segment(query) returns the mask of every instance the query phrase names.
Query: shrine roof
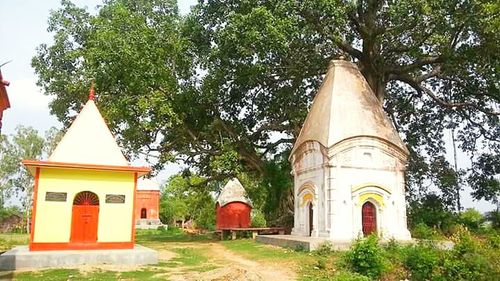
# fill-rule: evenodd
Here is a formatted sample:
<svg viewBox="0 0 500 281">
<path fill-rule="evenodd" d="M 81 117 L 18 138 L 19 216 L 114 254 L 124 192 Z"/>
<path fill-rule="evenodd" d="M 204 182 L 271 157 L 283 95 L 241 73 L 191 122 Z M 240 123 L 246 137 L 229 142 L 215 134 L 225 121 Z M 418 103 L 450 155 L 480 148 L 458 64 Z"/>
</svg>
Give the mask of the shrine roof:
<svg viewBox="0 0 500 281">
<path fill-rule="evenodd" d="M 252 206 L 251 202 L 247 197 L 246 191 L 240 182 L 237 178 L 233 178 L 225 185 L 217 199 L 217 203 L 222 207 L 232 202 L 240 202 L 245 203 Z"/>
<path fill-rule="evenodd" d="M 119 146 L 94 102 L 94 92 L 92 87 L 88 100 L 50 156 L 47 161 L 28 160 L 22 161 L 31 171 L 33 167 L 55 167 L 73 169 L 81 169 L 129 171 L 134 171 L 142 175 L 146 174 L 150 171 L 150 167 L 132 167 L 123 154 Z"/>
<path fill-rule="evenodd" d="M 304 143 L 308 141 L 316 141 L 328 148 L 344 140 L 359 136 L 370 136 L 385 140 L 397 147 L 408 155 L 408 150 L 383 109 L 382 105 L 355 64 L 344 60 L 333 60 L 316 95 L 299 135 L 294 145 L 291 155 Z"/>
</svg>

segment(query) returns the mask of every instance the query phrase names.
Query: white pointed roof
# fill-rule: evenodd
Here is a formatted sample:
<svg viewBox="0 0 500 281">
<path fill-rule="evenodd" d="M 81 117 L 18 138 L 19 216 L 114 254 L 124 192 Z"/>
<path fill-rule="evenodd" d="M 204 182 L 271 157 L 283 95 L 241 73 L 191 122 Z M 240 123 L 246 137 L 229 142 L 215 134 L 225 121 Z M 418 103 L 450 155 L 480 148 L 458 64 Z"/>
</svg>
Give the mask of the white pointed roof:
<svg viewBox="0 0 500 281">
<path fill-rule="evenodd" d="M 247 198 L 245 189 L 237 178 L 233 178 L 225 185 L 217 199 L 217 203 L 222 207 L 229 203 L 234 202 L 242 202 L 252 206 L 251 201 Z"/>
<path fill-rule="evenodd" d="M 128 166 L 129 163 L 122 153 L 120 148 L 92 99 L 89 99 L 53 152 L 47 161 L 56 162 L 100 165 L 121 166 Z"/>
<path fill-rule="evenodd" d="M 159 191 L 160 189 L 160 185 L 157 180 L 156 180 L 152 178 L 139 178 L 137 184 L 137 190 L 146 190 L 151 191 L 149 190 Z"/>
<path fill-rule="evenodd" d="M 358 136 L 372 136 L 386 140 L 408 153 L 407 149 L 399 136 L 375 95 L 355 64 L 347 61 L 335 60 L 331 62 L 325 78 L 314 99 L 310 110 L 292 151 L 292 155 L 299 146 L 307 141 L 317 141 L 328 148 L 343 140 Z"/>
</svg>

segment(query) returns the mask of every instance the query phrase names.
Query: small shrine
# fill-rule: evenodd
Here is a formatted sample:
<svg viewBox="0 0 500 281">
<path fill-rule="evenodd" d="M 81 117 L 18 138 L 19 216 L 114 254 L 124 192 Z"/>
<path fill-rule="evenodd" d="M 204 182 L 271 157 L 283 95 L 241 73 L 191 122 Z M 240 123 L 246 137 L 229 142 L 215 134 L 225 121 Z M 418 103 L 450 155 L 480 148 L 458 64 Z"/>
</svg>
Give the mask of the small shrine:
<svg viewBox="0 0 500 281">
<path fill-rule="evenodd" d="M 48 159 L 43 161 L 35 160 L 24 160 L 23 163 L 35 177 L 33 197 L 32 220 L 29 247 L 29 251 L 76 249 L 80 250 L 101 249 L 133 249 L 135 240 L 135 228 L 134 207 L 137 201 L 136 192 L 138 178 L 149 173 L 151 168 L 131 166 L 124 156 L 94 102 L 94 93 L 92 89 L 88 100 Z"/>
<path fill-rule="evenodd" d="M 247 198 L 245 189 L 237 178 L 232 179 L 225 185 L 216 201 L 216 229 L 219 230 L 223 228 L 248 228 L 251 224 L 251 218 L 250 218 L 252 207 L 251 201 Z"/>
<path fill-rule="evenodd" d="M 135 209 L 136 224 L 136 228 L 145 229 L 155 229 L 162 225 L 162 224 L 159 218 L 159 212 L 160 190 L 159 184 L 153 179 L 149 179 L 143 178 L 138 181 L 136 197 L 137 197 Z"/>
<path fill-rule="evenodd" d="M 402 240 L 411 239 L 407 226 L 405 194 L 405 169 L 409 152 L 367 82 L 354 63 L 341 60 L 333 60 L 330 65 L 292 150 L 290 157 L 294 179 L 294 227 L 291 235 L 321 237 L 335 241 L 349 241 L 366 235 L 375 234 L 382 238 Z"/>
</svg>

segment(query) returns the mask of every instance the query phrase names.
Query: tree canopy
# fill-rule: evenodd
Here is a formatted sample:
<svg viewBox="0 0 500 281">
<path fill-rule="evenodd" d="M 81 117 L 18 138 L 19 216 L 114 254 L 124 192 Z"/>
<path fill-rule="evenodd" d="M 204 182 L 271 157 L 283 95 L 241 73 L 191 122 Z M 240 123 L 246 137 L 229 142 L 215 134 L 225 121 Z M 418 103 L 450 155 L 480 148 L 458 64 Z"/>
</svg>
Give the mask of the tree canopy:
<svg viewBox="0 0 500 281">
<path fill-rule="evenodd" d="M 62 136 L 61 132 L 53 127 L 45 132 L 45 138 L 39 135 L 38 131 L 31 127 L 20 126 L 16 128 L 15 134 L 9 135 L 0 135 L 0 209 L 4 208 L 5 204 L 8 199 L 17 198 L 21 201 L 21 205 L 26 211 L 26 217 L 29 221 L 29 213 L 32 203 L 32 197 L 34 182 L 33 177 L 20 161 L 30 159 L 39 159 L 47 156 L 51 153 Z M 27 229 L 29 232 L 29 223 L 27 223 Z"/>
<path fill-rule="evenodd" d="M 253 174 L 264 188 L 280 190 L 278 201 L 283 201 L 290 185 L 287 157 L 330 60 L 343 56 L 356 63 L 411 151 L 407 187 L 411 196 L 425 191 L 426 181 L 433 181 L 444 190 L 450 190 L 450 180 L 457 182 L 460 175 L 443 158 L 445 151 L 445 136 L 452 131 L 459 148 L 470 156 L 477 175 L 485 165 L 478 165 L 484 153 L 498 156 L 500 149 L 499 102 L 500 4 L 489 0 L 408 0 L 390 1 L 360 0 L 200 1 L 187 16 L 180 15 L 175 0 L 106 0 L 95 15 L 64 0 L 61 8 L 50 15 L 49 29 L 54 35 L 54 44 L 40 46 L 32 62 L 45 93 L 54 97 L 51 107 L 53 113 L 67 124 L 84 102 L 91 79 L 96 83 L 99 106 L 114 131 L 131 154 L 143 153 L 157 157 L 157 168 L 170 161 L 183 161 L 208 180 L 225 179 L 243 172 Z M 445 173 L 448 179 L 442 182 L 434 180 L 436 171 Z M 284 183 L 271 178 L 286 178 L 287 188 L 278 187 Z"/>
</svg>

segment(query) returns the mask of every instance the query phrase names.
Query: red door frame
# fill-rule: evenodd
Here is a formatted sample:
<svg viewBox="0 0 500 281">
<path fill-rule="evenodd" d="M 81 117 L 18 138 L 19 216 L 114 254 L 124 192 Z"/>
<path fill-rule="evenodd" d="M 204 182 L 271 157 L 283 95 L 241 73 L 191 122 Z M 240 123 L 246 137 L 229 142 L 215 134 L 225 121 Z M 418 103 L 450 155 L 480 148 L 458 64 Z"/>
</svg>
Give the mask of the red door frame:
<svg viewBox="0 0 500 281">
<path fill-rule="evenodd" d="M 84 191 L 77 194 L 74 199 L 72 211 L 72 218 L 70 242 L 76 244 L 95 244 L 97 241 L 97 235 L 99 211 L 99 201 L 96 194 L 88 191 Z"/>
<path fill-rule="evenodd" d="M 362 227 L 363 235 L 366 236 L 377 232 L 377 214 L 376 207 L 372 202 L 368 201 L 362 205 L 362 211 L 361 209 L 362 215 Z"/>
</svg>

